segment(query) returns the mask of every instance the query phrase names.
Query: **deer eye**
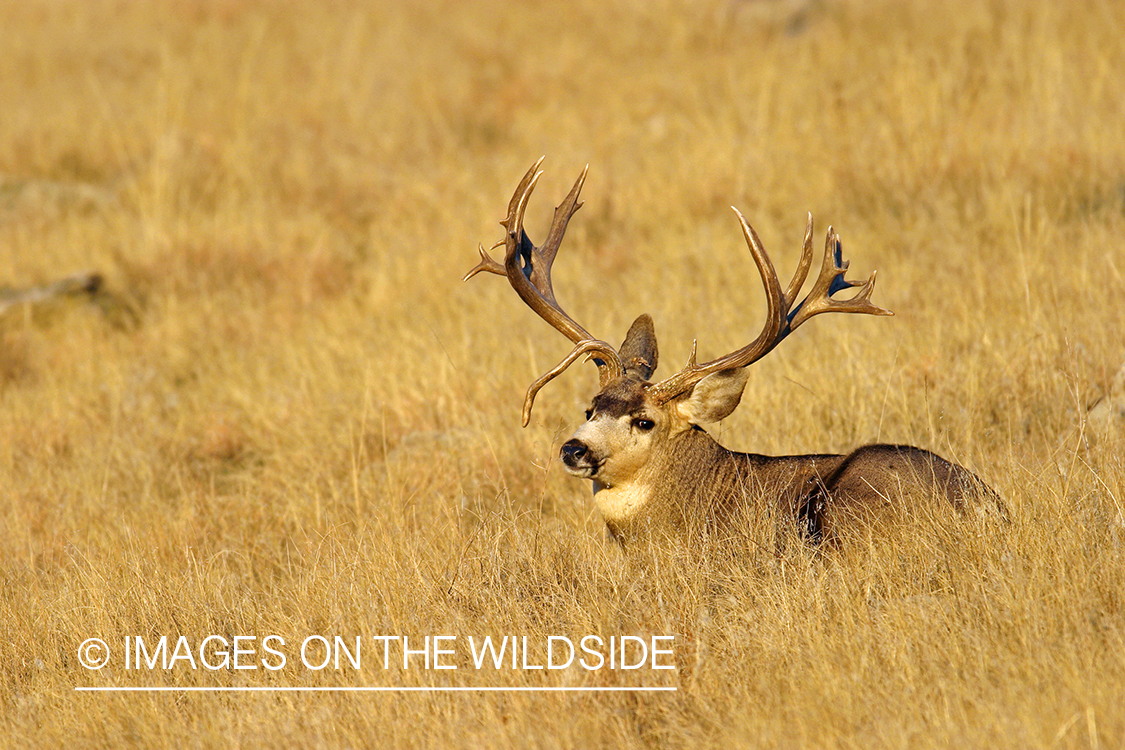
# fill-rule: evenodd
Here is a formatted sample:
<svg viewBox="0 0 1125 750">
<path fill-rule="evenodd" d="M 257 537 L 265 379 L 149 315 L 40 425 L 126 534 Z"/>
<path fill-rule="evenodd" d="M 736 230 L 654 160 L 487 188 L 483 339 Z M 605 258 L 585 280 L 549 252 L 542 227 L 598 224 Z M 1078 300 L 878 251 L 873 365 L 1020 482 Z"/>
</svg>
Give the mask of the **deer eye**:
<svg viewBox="0 0 1125 750">
<path fill-rule="evenodd" d="M 655 427 L 655 423 L 653 420 L 645 418 L 637 418 L 632 421 L 632 426 L 637 429 L 643 431 L 650 431 Z"/>
<path fill-rule="evenodd" d="M 588 421 L 592 418 L 593 414 L 593 410 L 588 408 L 585 412 L 585 417 L 586 421 Z"/>
</svg>

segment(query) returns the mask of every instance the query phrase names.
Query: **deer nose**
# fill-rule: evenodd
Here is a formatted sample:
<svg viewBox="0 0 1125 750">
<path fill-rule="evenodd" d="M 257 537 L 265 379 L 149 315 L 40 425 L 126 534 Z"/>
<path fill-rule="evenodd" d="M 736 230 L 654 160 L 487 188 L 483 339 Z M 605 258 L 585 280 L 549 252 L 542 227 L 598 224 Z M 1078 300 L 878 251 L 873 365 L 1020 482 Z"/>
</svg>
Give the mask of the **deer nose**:
<svg viewBox="0 0 1125 750">
<path fill-rule="evenodd" d="M 561 447 L 560 456 L 563 462 L 568 466 L 573 467 L 577 467 L 580 461 L 587 455 L 588 451 L 587 447 L 580 441 L 576 439 L 570 439 Z"/>
</svg>

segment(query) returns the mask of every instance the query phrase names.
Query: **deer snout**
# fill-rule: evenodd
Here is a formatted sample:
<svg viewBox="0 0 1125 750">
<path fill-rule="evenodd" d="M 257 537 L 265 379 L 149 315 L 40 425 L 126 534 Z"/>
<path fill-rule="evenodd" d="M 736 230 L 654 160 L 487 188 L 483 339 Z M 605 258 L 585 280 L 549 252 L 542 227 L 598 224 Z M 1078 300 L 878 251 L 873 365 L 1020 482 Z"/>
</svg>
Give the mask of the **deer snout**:
<svg viewBox="0 0 1125 750">
<path fill-rule="evenodd" d="M 580 441 L 576 439 L 570 439 L 562 447 L 560 452 L 561 458 L 565 464 L 572 467 L 576 467 L 581 460 L 587 455 L 588 451 L 587 447 Z"/>
<path fill-rule="evenodd" d="M 563 444 L 560 450 L 560 457 L 569 473 L 576 476 L 589 477 L 595 473 L 598 467 L 587 445 L 580 440 L 573 438 Z"/>
</svg>

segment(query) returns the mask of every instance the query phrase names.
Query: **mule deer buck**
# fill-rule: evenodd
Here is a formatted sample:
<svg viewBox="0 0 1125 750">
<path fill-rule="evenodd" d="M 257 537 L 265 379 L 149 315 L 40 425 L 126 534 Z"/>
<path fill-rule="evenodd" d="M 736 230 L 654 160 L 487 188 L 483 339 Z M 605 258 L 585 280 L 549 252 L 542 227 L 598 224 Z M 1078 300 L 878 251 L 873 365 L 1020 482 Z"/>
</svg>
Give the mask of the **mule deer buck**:
<svg viewBox="0 0 1125 750">
<path fill-rule="evenodd" d="M 859 524 L 871 534 L 892 518 L 910 525 L 941 506 L 958 514 L 975 511 L 1004 516 L 1004 507 L 998 496 L 972 472 L 918 447 L 879 444 L 863 446 L 845 455 L 769 456 L 732 452 L 711 438 L 700 426 L 723 419 L 737 407 L 748 378 L 748 366 L 762 358 L 811 317 L 822 313 L 893 314 L 869 302 L 876 274 L 862 284 L 847 280 L 838 235 L 829 227 L 821 271 L 806 298 L 796 301 L 813 261 L 813 222 L 809 215 L 801 260 L 791 282 L 783 289 L 758 236 L 736 208 L 738 219 L 765 288 L 768 315 L 760 335 L 741 349 L 703 363 L 697 362 L 694 342 L 686 367 L 662 381 L 650 381 L 657 365 L 657 344 L 651 319 L 646 313 L 635 319 L 620 349 L 593 337 L 561 308 L 552 289 L 551 269 L 569 221 L 582 204 L 577 200 L 586 176 L 585 169 L 555 213 L 545 244 L 536 248 L 523 230 L 524 210 L 539 177 L 542 157 L 519 182 L 502 223 L 505 230 L 503 263 L 497 262 L 481 247 L 481 261 L 465 277 L 465 281 L 482 271 L 505 276 L 527 306 L 575 344 L 569 355 L 528 387 L 523 409 L 523 426 L 528 424 L 533 402 L 540 389 L 580 358 L 594 361 L 600 373 L 600 392 L 594 396 L 584 423 L 561 448 L 561 458 L 569 475 L 592 480 L 596 504 L 612 536 L 622 543 L 653 532 L 677 534 L 704 526 L 717 531 L 740 513 L 778 513 L 812 541 L 842 536 L 843 527 Z M 849 299 L 834 299 L 833 294 L 857 286 L 859 291 Z"/>
</svg>

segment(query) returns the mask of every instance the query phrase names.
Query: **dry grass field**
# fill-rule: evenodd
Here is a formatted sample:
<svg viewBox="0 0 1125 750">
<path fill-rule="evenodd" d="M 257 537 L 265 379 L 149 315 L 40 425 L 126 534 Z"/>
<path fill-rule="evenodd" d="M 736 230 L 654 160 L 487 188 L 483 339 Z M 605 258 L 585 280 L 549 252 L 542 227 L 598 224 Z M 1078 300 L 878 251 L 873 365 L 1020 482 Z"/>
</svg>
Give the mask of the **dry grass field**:
<svg viewBox="0 0 1125 750">
<path fill-rule="evenodd" d="M 98 293 L 6 306 L 0 319 L 0 747 L 406 747 L 1125 748 L 1125 451 L 1120 430 L 1095 434 L 1082 420 L 1125 359 L 1125 5 L 1111 0 L 822 0 L 818 2 L 581 0 L 562 3 L 209 0 L 28 0 L 0 4 L 0 288 L 25 289 L 89 270 L 104 277 Z M 897 317 L 827 316 L 812 322 L 756 367 L 741 407 L 713 432 L 730 448 L 765 453 L 843 451 L 870 441 L 916 443 L 972 467 L 1005 497 L 1013 513 L 1007 529 L 950 528 L 863 549 L 644 549 L 624 554 L 606 541 L 586 483 L 565 476 L 556 456 L 597 385 L 593 366 L 576 367 L 541 393 L 529 428 L 518 427 L 524 389 L 571 346 L 523 306 L 501 278 L 460 279 L 501 232 L 497 223 L 520 176 L 543 153 L 545 172 L 527 215 L 534 240 L 583 166 L 591 164 L 584 199 L 556 264 L 555 287 L 564 306 L 597 335 L 617 343 L 638 312 L 654 315 L 667 375 L 698 338 L 701 358 L 735 349 L 758 331 L 765 302 L 730 204 L 754 224 L 784 277 L 797 261 L 806 212 L 839 230 L 856 278 L 880 270 L 874 299 Z M 474 668 L 468 638 L 527 636 L 534 666 L 549 637 L 671 636 L 673 670 Z M 83 687 L 674 687 L 668 692 L 75 691 Z M 383 656 L 381 636 L 456 636 L 442 670 Z M 362 666 L 305 667 L 298 646 L 309 636 L 362 638 Z M 245 646 L 238 669 L 191 666 L 210 635 Z M 143 638 L 150 656 L 162 635 L 175 661 L 126 667 L 125 639 Z M 80 643 L 101 637 L 113 656 L 101 671 L 79 664 Z M 284 669 L 264 649 L 269 634 L 284 639 Z"/>
</svg>

